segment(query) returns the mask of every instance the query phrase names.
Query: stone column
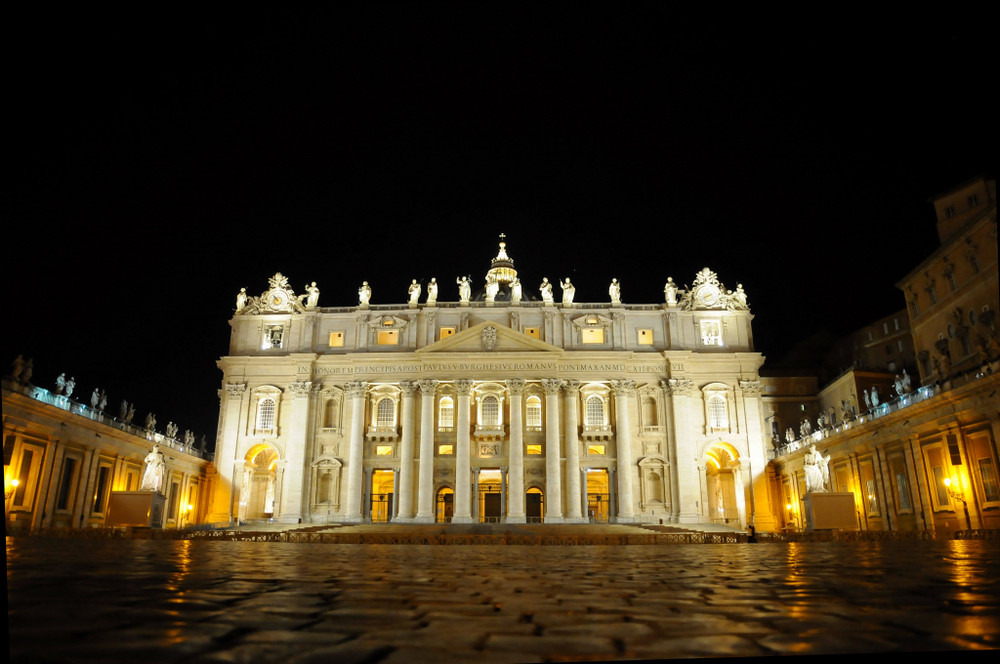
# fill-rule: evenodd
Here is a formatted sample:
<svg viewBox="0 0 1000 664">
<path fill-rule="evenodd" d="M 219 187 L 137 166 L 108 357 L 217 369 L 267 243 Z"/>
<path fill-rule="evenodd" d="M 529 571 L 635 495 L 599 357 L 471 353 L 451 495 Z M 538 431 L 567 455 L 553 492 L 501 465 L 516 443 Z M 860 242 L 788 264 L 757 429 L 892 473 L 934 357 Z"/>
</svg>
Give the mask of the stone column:
<svg viewBox="0 0 1000 664">
<path fill-rule="evenodd" d="M 285 473 L 280 496 L 281 508 L 278 519 L 280 523 L 301 523 L 303 514 L 304 488 L 306 465 L 305 461 L 308 429 L 311 382 L 294 382 L 289 385 L 286 392 L 291 395 L 291 415 L 288 421 Z"/>
<path fill-rule="evenodd" d="M 399 485 L 394 484 L 398 498 L 394 506 L 400 521 L 411 521 L 413 516 L 413 471 L 414 433 L 414 397 L 417 387 L 416 383 L 409 381 L 404 381 L 399 384 L 402 392 L 400 460 L 400 466 L 397 475 Z"/>
<path fill-rule="evenodd" d="M 767 472 L 767 441 L 765 437 L 760 401 L 761 386 L 758 380 L 740 381 L 740 395 L 742 399 L 749 456 L 749 467 L 745 479 L 749 481 L 752 503 L 751 507 L 752 513 L 748 516 L 758 532 L 772 532 L 779 529 L 779 519 L 772 501 Z"/>
<path fill-rule="evenodd" d="M 542 383 L 546 394 L 545 407 L 546 412 L 545 423 L 545 446 L 546 486 L 544 498 L 545 509 L 544 522 L 563 522 L 561 476 L 560 470 L 561 460 L 559 422 L 560 394 L 562 383 L 557 379 L 543 379 Z"/>
<path fill-rule="evenodd" d="M 690 403 L 689 397 L 693 391 L 692 381 L 685 379 L 669 379 L 667 384 L 673 416 L 673 442 L 675 450 L 676 469 L 674 477 L 677 485 L 678 503 L 676 507 L 679 523 L 699 523 L 701 518 L 699 506 L 701 499 L 701 484 L 698 467 L 698 451 L 695 446 L 693 427 L 689 411 Z"/>
<path fill-rule="evenodd" d="M 629 398 L 635 390 L 635 382 L 627 381 L 612 381 L 612 387 L 615 395 L 616 433 L 616 453 L 618 473 L 618 522 L 633 522 L 637 520 L 634 513 L 633 496 L 633 470 L 631 425 L 629 411 Z"/>
<path fill-rule="evenodd" d="M 207 519 L 210 524 L 230 523 L 238 515 L 233 514 L 236 488 L 233 481 L 234 469 L 237 462 L 239 431 L 241 430 L 240 413 L 246 391 L 246 384 L 227 383 L 224 390 L 220 390 L 219 437 L 214 462 L 216 473 L 216 480 L 213 484 L 211 502 Z"/>
<path fill-rule="evenodd" d="M 346 391 L 352 405 L 352 410 L 349 443 L 349 456 L 347 472 L 347 494 L 343 520 L 349 522 L 359 522 L 363 520 L 362 510 L 364 446 L 364 422 L 366 383 L 358 381 L 352 381 L 346 385 Z"/>
<path fill-rule="evenodd" d="M 566 456 L 566 496 L 567 506 L 566 521 L 571 522 L 583 522 L 587 521 L 583 514 L 581 486 L 580 455 L 580 446 L 578 432 L 579 381 L 569 380 L 563 382 L 564 392 Z"/>
<path fill-rule="evenodd" d="M 434 380 L 422 380 L 418 383 L 421 394 L 421 426 L 419 448 L 418 501 L 417 514 L 414 521 L 421 523 L 433 523 L 435 518 L 434 490 L 434 406 L 438 382 Z"/>
<path fill-rule="evenodd" d="M 525 523 L 524 457 L 522 399 L 525 381 L 521 379 L 514 379 L 506 381 L 510 399 L 509 472 L 508 470 L 507 522 L 514 523 Z"/>
<path fill-rule="evenodd" d="M 456 419 L 456 433 L 454 508 L 453 523 L 472 523 L 471 506 L 471 465 L 470 461 L 471 445 L 471 428 L 470 411 L 471 393 L 473 385 L 473 380 L 463 379 L 455 382 L 458 397 Z"/>
</svg>

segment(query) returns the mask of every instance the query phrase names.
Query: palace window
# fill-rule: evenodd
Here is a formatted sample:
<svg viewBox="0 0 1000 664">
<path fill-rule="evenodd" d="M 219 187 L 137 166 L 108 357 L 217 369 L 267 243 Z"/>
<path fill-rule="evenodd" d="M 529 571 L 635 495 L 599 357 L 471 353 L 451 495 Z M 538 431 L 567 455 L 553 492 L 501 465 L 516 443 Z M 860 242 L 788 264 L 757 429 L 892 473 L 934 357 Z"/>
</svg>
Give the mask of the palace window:
<svg viewBox="0 0 1000 664">
<path fill-rule="evenodd" d="M 604 344 L 604 332 L 603 328 L 583 328 L 581 331 L 581 339 L 583 344 Z"/>
<path fill-rule="evenodd" d="M 709 427 L 714 430 L 728 429 L 728 412 L 726 399 L 724 395 L 716 393 L 711 395 L 708 400 Z"/>
<path fill-rule="evenodd" d="M 653 345 L 653 331 L 650 329 L 637 329 L 637 343 L 640 345 Z"/>
<path fill-rule="evenodd" d="M 377 345 L 398 345 L 399 331 L 397 330 L 378 330 L 377 335 Z"/>
<path fill-rule="evenodd" d="M 592 395 L 586 398 L 584 416 L 584 425 L 590 427 L 600 427 L 606 425 L 605 408 L 605 401 L 599 395 Z"/>
<path fill-rule="evenodd" d="M 448 396 L 442 397 L 439 402 L 438 419 L 438 426 L 440 430 L 449 430 L 454 428 L 454 422 L 455 408 L 453 398 Z"/>
<path fill-rule="evenodd" d="M 329 339 L 328 343 L 329 347 L 343 347 L 344 343 L 344 332 L 340 331 L 331 331 L 329 334 Z"/>
<path fill-rule="evenodd" d="M 532 395 L 528 397 L 526 401 L 525 420 L 527 428 L 532 429 L 542 429 L 542 403 L 540 397 Z"/>
<path fill-rule="evenodd" d="M 265 327 L 264 336 L 262 343 L 262 349 L 265 350 L 282 348 L 282 346 L 284 327 L 280 325 L 273 325 Z"/>
<path fill-rule="evenodd" d="M 258 403 L 256 418 L 256 431 L 259 433 L 269 433 L 273 432 L 275 428 L 276 410 L 276 401 L 270 397 L 264 397 Z"/>
<path fill-rule="evenodd" d="M 390 397 L 384 397 L 378 400 L 376 408 L 376 424 L 377 428 L 382 429 L 394 428 L 396 425 L 396 405 L 395 400 Z"/>
<path fill-rule="evenodd" d="M 491 395 L 483 398 L 481 402 L 481 407 L 480 422 L 483 426 L 490 427 L 496 427 L 501 425 L 500 407 L 500 403 L 497 397 Z"/>
</svg>

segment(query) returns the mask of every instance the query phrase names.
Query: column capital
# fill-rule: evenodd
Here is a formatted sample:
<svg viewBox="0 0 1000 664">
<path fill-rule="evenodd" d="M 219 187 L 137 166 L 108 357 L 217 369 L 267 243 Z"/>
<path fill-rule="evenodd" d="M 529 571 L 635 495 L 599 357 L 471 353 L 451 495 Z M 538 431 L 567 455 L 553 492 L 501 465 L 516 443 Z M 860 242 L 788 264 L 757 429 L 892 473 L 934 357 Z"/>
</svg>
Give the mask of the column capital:
<svg viewBox="0 0 1000 664">
<path fill-rule="evenodd" d="M 454 383 L 457 393 L 461 396 L 469 396 L 472 390 L 474 383 L 474 381 L 470 379 L 458 379 Z"/>
<path fill-rule="evenodd" d="M 428 396 L 432 397 L 435 395 L 439 382 L 436 380 L 428 379 L 424 379 L 417 382 L 421 393 L 424 396 Z"/>
<path fill-rule="evenodd" d="M 546 394 L 550 396 L 554 396 L 559 394 L 562 387 L 562 380 L 558 379 L 542 379 L 541 383 Z"/>
<path fill-rule="evenodd" d="M 761 384 L 759 380 L 739 380 L 739 386 L 745 397 L 759 397 L 761 392 Z"/>
<path fill-rule="evenodd" d="M 629 396 L 635 392 L 636 388 L 636 383 L 632 380 L 611 380 L 611 386 L 616 396 Z"/>
<path fill-rule="evenodd" d="M 363 397 L 367 388 L 367 384 L 363 381 L 351 381 L 344 386 L 346 392 L 350 398 L 356 398 Z"/>
<path fill-rule="evenodd" d="M 562 381 L 562 385 L 568 397 L 569 396 L 578 396 L 581 384 L 580 381 L 570 379 Z"/>
<path fill-rule="evenodd" d="M 417 381 L 402 381 L 398 384 L 402 393 L 405 397 L 412 397 L 418 389 Z"/>
<path fill-rule="evenodd" d="M 523 379 L 507 379 L 506 384 L 509 393 L 513 396 L 521 396 L 527 382 Z"/>
<path fill-rule="evenodd" d="M 286 389 L 286 392 L 290 393 L 295 398 L 300 398 L 307 397 L 310 395 L 312 383 L 308 381 L 303 381 L 297 382 L 290 383 Z"/>
<path fill-rule="evenodd" d="M 237 400 L 241 399 L 248 386 L 244 383 L 227 383 L 225 386 L 225 390 L 226 398 L 232 400 Z"/>
<path fill-rule="evenodd" d="M 694 387 L 692 381 L 687 379 L 669 379 L 664 387 L 670 396 L 690 396 Z"/>
</svg>

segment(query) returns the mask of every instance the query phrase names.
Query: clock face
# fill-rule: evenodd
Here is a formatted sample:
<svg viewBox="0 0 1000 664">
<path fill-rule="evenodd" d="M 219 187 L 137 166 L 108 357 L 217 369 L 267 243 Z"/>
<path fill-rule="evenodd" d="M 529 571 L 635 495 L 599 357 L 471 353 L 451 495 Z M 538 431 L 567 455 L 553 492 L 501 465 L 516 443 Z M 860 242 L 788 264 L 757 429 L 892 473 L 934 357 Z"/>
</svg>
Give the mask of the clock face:
<svg viewBox="0 0 1000 664">
<path fill-rule="evenodd" d="M 268 306 L 272 309 L 280 309 L 285 307 L 288 301 L 288 294 L 281 290 L 273 290 L 268 295 Z"/>
<path fill-rule="evenodd" d="M 719 289 L 713 285 L 709 284 L 701 286 L 698 290 L 697 295 L 698 301 L 707 306 L 713 306 L 718 303 L 720 295 Z"/>
</svg>

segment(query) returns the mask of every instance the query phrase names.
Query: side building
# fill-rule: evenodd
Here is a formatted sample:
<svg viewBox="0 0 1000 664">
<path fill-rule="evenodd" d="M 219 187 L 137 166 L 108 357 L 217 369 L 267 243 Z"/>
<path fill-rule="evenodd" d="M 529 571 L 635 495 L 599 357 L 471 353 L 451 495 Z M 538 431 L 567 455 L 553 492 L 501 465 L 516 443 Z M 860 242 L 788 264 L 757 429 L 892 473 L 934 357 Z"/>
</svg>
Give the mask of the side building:
<svg viewBox="0 0 1000 664">
<path fill-rule="evenodd" d="M 503 242 L 478 294 L 460 278 L 457 300 L 439 301 L 437 281 L 410 284 L 408 301 L 392 305 L 373 305 L 368 283 L 362 285 L 357 306 L 320 308 L 315 284 L 297 296 L 280 273 L 259 297 L 238 296 L 229 354 L 220 360 L 222 400 L 210 521 L 220 523 L 274 518 L 283 522 L 581 522 L 718 523 L 769 530 L 774 527 L 759 406 L 761 355 L 753 350 L 750 313 L 742 287 L 730 292 L 707 267 L 696 275 L 691 288 L 679 289 L 668 279 L 662 303 L 640 305 L 622 303 L 618 282 L 612 280 L 605 303 L 579 303 L 570 281 L 523 289 Z M 553 285 L 563 288 L 561 298 L 553 297 Z"/>
<path fill-rule="evenodd" d="M 898 366 L 882 366 L 883 372 L 849 369 L 811 395 L 798 382 L 798 395 L 778 379 L 763 378 L 765 416 L 778 421 L 801 422 L 793 432 L 775 440 L 774 461 L 775 495 L 780 497 L 782 525 L 790 529 L 805 528 L 806 456 L 812 446 L 828 460 L 827 492 L 853 493 L 857 528 L 867 530 L 923 530 L 939 532 L 1000 527 L 1000 458 L 997 441 L 1000 436 L 1000 343 L 995 316 L 999 297 L 995 181 L 976 179 L 933 200 L 941 246 L 898 283 L 907 304 L 912 343 L 897 336 L 896 314 L 867 327 L 873 348 L 885 347 L 887 357 L 915 358 L 919 376 L 899 372 Z M 853 362 L 856 367 L 874 364 L 862 351 Z"/>
</svg>

